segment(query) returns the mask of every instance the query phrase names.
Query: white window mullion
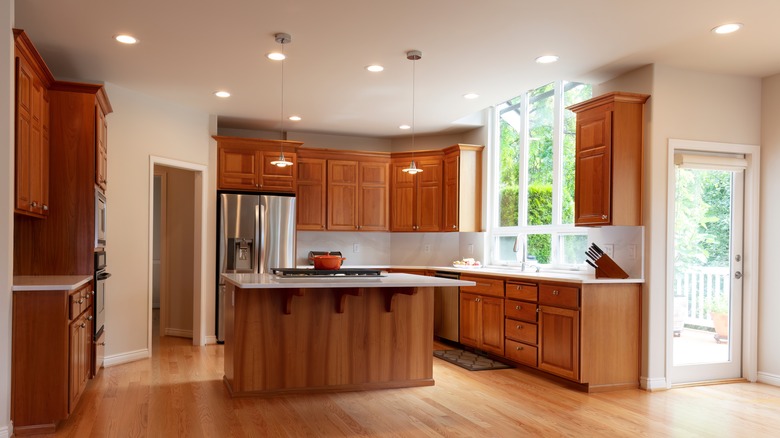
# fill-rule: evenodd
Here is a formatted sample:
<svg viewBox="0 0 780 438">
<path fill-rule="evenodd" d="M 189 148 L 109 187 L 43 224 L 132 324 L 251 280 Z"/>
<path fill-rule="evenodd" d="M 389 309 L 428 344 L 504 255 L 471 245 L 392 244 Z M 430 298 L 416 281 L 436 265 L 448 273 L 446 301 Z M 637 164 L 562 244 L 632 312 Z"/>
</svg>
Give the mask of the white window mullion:
<svg viewBox="0 0 780 438">
<path fill-rule="evenodd" d="M 521 130 L 522 134 L 521 139 L 520 158 L 519 194 L 519 202 L 518 223 L 521 227 L 527 225 L 528 186 L 529 182 L 528 169 L 529 145 L 530 141 L 529 124 L 529 93 L 524 93 L 522 97 L 521 109 L 522 113 Z"/>
</svg>

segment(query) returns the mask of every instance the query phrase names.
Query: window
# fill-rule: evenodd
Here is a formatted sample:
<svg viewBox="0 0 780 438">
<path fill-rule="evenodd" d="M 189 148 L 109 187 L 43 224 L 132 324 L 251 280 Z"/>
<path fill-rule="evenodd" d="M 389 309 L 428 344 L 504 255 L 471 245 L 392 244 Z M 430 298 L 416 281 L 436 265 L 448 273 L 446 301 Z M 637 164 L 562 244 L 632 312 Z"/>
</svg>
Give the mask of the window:
<svg viewBox="0 0 780 438">
<path fill-rule="evenodd" d="M 587 233 L 574 228 L 574 184 L 576 116 L 564 107 L 591 98 L 591 85 L 573 82 L 553 82 L 496 106 L 498 146 L 495 156 L 491 188 L 496 214 L 492 219 L 491 233 L 492 243 L 491 264 L 516 264 L 522 260 L 522 248 L 526 248 L 527 260 L 549 265 L 575 265 L 584 263 L 584 253 L 587 246 Z"/>
</svg>

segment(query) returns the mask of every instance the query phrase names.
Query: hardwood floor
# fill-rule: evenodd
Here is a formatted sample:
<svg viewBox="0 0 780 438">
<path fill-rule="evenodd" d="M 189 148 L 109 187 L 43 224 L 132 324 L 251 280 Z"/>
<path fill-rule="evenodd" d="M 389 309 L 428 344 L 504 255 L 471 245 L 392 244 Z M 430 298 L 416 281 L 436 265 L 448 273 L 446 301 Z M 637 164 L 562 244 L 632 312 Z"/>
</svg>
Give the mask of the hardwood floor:
<svg viewBox="0 0 780 438">
<path fill-rule="evenodd" d="M 639 390 L 587 394 L 568 389 L 541 377 L 517 369 L 471 372 L 434 358 L 435 386 L 354 393 L 269 398 L 230 398 L 222 382 L 223 368 L 222 346 L 192 347 L 187 339 L 163 337 L 153 347 L 153 358 L 104 369 L 89 385 L 75 413 L 58 428 L 56 436 L 85 437 L 147 437 L 372 436 L 395 437 L 442 436 L 465 437 L 568 436 L 676 436 L 693 437 L 776 436 L 780 426 L 780 388 L 762 384 L 741 383 L 683 388 L 651 393 Z"/>
</svg>

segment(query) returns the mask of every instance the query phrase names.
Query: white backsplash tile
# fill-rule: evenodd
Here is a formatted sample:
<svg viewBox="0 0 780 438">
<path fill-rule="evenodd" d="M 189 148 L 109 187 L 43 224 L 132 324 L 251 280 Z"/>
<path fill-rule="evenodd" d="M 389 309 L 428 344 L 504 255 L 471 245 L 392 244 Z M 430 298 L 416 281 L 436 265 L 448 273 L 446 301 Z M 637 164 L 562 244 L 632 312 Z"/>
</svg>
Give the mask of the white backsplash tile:
<svg viewBox="0 0 780 438">
<path fill-rule="evenodd" d="M 644 278 L 644 265 L 643 261 L 644 251 L 644 227 L 640 226 L 608 226 L 604 227 L 596 227 L 588 229 L 588 236 L 589 242 L 595 243 L 604 251 L 613 253 L 611 257 L 622 269 L 628 273 L 630 278 Z M 611 245 L 611 251 L 608 249 Z"/>
</svg>

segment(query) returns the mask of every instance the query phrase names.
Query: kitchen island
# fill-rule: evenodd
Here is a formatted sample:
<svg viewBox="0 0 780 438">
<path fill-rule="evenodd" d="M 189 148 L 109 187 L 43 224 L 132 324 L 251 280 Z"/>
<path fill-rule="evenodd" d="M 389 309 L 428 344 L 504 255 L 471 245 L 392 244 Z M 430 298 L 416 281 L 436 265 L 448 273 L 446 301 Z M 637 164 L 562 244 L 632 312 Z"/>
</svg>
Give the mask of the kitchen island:
<svg viewBox="0 0 780 438">
<path fill-rule="evenodd" d="M 284 278 L 269 274 L 222 274 L 228 285 L 224 306 L 225 324 L 224 379 L 231 396 L 244 396 L 365 390 L 433 385 L 433 286 L 474 286 L 474 282 L 406 274 L 393 273 L 378 277 L 304 277 Z"/>
</svg>

